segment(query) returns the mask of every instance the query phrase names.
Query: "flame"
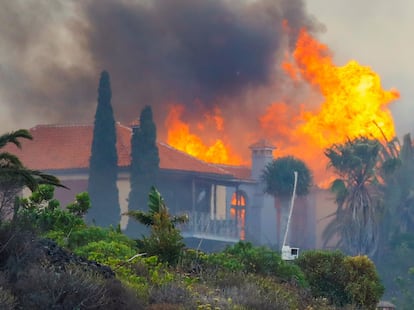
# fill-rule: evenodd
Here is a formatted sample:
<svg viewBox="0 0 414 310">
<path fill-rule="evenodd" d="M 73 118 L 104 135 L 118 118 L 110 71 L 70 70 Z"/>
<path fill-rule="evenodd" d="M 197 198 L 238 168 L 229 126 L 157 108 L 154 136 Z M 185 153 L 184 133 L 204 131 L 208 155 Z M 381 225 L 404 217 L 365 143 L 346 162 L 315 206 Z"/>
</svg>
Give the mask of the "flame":
<svg viewBox="0 0 414 310">
<path fill-rule="evenodd" d="M 248 151 L 248 146 L 260 139 L 265 138 L 273 142 L 277 147 L 274 156 L 292 155 L 305 161 L 311 169 L 318 184 L 325 187 L 331 179 L 327 172 L 327 158 L 323 155 L 324 150 L 336 143 L 341 143 L 359 136 L 366 136 L 378 139 L 392 139 L 396 134 L 389 104 L 400 97 L 396 90 L 383 90 L 380 78 L 370 67 L 361 65 L 353 59 L 341 67 L 334 64 L 329 48 L 318 41 L 303 29 L 299 34 L 293 53 L 286 53 L 281 65 L 294 89 L 304 93 L 300 102 L 294 97 L 269 104 L 263 113 L 255 111 L 256 115 L 245 113 L 243 121 L 246 125 L 258 119 L 258 124 L 254 133 L 239 128 L 233 132 L 225 132 L 229 127 L 226 122 L 235 116 L 231 111 L 227 118 L 223 116 L 222 111 L 217 107 L 201 119 L 187 123 L 181 119 L 185 108 L 180 105 L 172 105 L 165 123 L 168 133 L 168 143 L 176 148 L 208 162 L 237 165 L 249 163 L 248 152 L 243 159 L 233 153 L 231 141 L 227 136 L 244 137 L 245 144 L 244 148 Z M 283 24 L 285 31 L 290 31 L 287 24 Z"/>
<path fill-rule="evenodd" d="M 207 162 L 214 163 L 240 165 L 243 163 L 240 157 L 232 152 L 230 146 L 226 145 L 224 141 L 220 139 L 216 139 L 209 145 L 206 144 L 200 136 L 191 132 L 190 125 L 182 121 L 181 118 L 185 108 L 182 105 L 176 104 L 170 106 L 170 110 L 166 120 L 166 128 L 168 128 L 167 139 L 170 145 L 180 150 Z M 198 122 L 197 127 L 198 131 L 209 133 L 213 128 L 213 131 L 222 132 L 224 121 L 220 114 L 220 109 L 216 107 L 214 110 L 214 114 L 205 114 L 204 116 L 205 122 Z"/>
<path fill-rule="evenodd" d="M 263 131 L 268 134 L 271 132 L 278 135 L 273 140 L 279 147 L 278 151 L 280 155 L 294 155 L 304 160 L 312 169 L 319 185 L 325 186 L 330 178 L 326 174 L 327 159 L 323 154 L 323 150 L 336 143 L 341 143 L 360 136 L 365 136 L 382 140 L 391 139 L 395 136 L 395 131 L 393 119 L 388 107 L 391 102 L 399 98 L 399 93 L 395 90 L 386 91 L 382 89 L 380 77 L 369 67 L 361 65 L 353 59 L 343 66 L 336 66 L 333 62 L 330 51 L 327 46 L 320 43 L 303 29 L 299 36 L 291 62 L 284 60 L 282 67 L 294 81 L 301 79 L 317 90 L 323 97 L 322 101 L 315 110 L 305 110 L 305 103 L 299 111 L 295 111 L 284 103 L 275 103 L 269 106 L 265 114 L 260 117 L 260 123 Z"/>
<path fill-rule="evenodd" d="M 301 30 L 294 57 L 302 75 L 310 84 L 318 87 L 325 100 L 319 108 L 315 111 L 303 113 L 304 123 L 299 129 L 303 134 L 310 137 L 319 147 L 324 148 L 336 143 L 343 143 L 347 138 L 351 139 L 360 136 L 366 136 L 379 139 L 391 139 L 396 135 L 392 116 L 387 107 L 390 102 L 399 98 L 399 94 L 396 90 L 386 91 L 382 89 L 380 77 L 367 66 L 362 66 L 354 60 L 341 67 L 335 67 L 327 47 L 319 43 L 305 31 Z"/>
</svg>

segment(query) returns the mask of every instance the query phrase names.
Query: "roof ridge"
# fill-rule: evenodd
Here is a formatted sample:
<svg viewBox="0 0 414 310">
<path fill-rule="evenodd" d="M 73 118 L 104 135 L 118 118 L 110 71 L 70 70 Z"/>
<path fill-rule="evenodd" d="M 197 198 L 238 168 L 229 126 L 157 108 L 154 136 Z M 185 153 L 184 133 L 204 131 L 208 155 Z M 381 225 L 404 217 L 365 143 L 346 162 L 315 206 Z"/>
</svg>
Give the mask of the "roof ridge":
<svg viewBox="0 0 414 310">
<path fill-rule="evenodd" d="M 33 130 L 41 128 L 57 128 L 74 127 L 89 127 L 94 125 L 90 123 L 68 123 L 66 124 L 39 124 L 31 128 Z"/>
<path fill-rule="evenodd" d="M 215 164 L 207 162 L 196 157 L 187 153 L 172 146 L 164 142 L 156 142 L 168 148 L 178 152 L 182 154 L 187 157 L 191 158 L 200 162 L 210 167 L 215 168 L 221 171 L 226 174 L 230 174 L 231 176 L 231 173 L 220 167 Z"/>
<path fill-rule="evenodd" d="M 128 130 L 131 132 L 132 132 L 132 128 L 119 122 L 115 122 L 117 123 L 115 125 Z"/>
<path fill-rule="evenodd" d="M 228 164 L 218 163 L 214 165 L 226 167 L 237 168 L 249 168 L 249 166 L 244 164 L 236 165 Z"/>
</svg>

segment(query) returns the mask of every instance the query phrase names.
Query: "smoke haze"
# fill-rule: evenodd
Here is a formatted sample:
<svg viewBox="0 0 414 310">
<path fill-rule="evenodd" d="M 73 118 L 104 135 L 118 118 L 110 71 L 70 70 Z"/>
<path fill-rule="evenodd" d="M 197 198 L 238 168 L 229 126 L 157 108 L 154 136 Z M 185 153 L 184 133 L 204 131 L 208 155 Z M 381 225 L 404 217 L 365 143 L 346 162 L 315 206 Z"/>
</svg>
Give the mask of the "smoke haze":
<svg viewBox="0 0 414 310">
<path fill-rule="evenodd" d="M 313 34 L 319 33 L 335 53 L 335 60 L 342 64 L 353 58 L 374 68 L 383 78 L 385 88 L 396 86 L 402 93 L 401 103 L 391 106 L 399 135 L 413 130 L 411 118 L 414 108 L 407 97 L 414 96 L 410 86 L 413 63 L 407 62 L 414 48 L 407 38 L 407 32 L 414 24 L 408 13 L 414 4 L 398 2 L 392 4 L 386 0 L 351 1 L 343 3 L 324 0 L 266 0 L 205 0 L 201 1 L 183 0 L 94 0 L 76 1 L 62 0 L 50 1 L 16 0 L 3 2 L 0 14 L 0 101 L 0 120 L 3 131 L 19 128 L 28 128 L 41 123 L 92 123 L 96 107 L 97 87 L 100 72 L 105 69 L 111 74 L 113 97 L 112 102 L 117 120 L 128 123 L 138 118 L 141 109 L 148 103 L 153 107 L 160 140 L 165 140 L 164 122 L 170 103 L 185 104 L 184 120 L 194 120 L 219 106 L 226 121 L 226 131 L 232 134 L 232 144 L 241 146 L 237 152 L 247 152 L 246 142 L 255 138 L 238 134 L 243 127 L 243 132 L 256 132 L 258 118 L 272 102 L 284 101 L 289 105 L 314 102 L 301 91 L 304 85 L 293 85 L 279 68 L 285 52 L 292 49 L 298 30 L 303 27 Z M 283 19 L 288 21 L 290 32 L 283 29 Z M 314 16 L 325 23 L 326 28 Z"/>
<path fill-rule="evenodd" d="M 284 0 L 236 1 L 216 0 L 194 1 L 190 0 L 118 1 L 111 0 L 89 1 L 44 1 L 23 0 L 4 2 L 0 13 L 1 41 L 0 91 L 2 122 L 4 128 L 30 127 L 37 123 L 76 122 L 92 122 L 96 104 L 96 91 L 100 70 L 107 69 L 111 75 L 114 109 L 118 121 L 129 122 L 138 117 L 142 106 L 151 104 L 160 124 L 165 119 L 167 103 L 178 102 L 186 106 L 186 116 L 191 118 L 217 105 L 224 110 L 236 114 L 239 109 L 258 110 L 280 95 L 284 77 L 278 69 L 285 50 L 293 47 L 298 29 L 305 27 L 312 33 L 321 28 L 306 12 L 303 1 L 297 0 Z M 289 35 L 283 33 L 282 20 L 287 20 L 290 28 Z"/>
</svg>

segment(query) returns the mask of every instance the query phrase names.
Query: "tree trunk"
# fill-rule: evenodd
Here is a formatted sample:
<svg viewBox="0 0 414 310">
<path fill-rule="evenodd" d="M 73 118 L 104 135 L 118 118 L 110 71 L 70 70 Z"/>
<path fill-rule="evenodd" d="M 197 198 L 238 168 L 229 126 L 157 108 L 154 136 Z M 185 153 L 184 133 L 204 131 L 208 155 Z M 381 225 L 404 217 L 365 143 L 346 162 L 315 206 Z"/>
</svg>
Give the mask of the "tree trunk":
<svg viewBox="0 0 414 310">
<path fill-rule="evenodd" d="M 277 224 L 276 231 L 276 235 L 277 247 L 280 248 L 281 248 L 281 210 L 282 206 L 281 205 L 281 201 L 279 198 L 275 197 L 274 199 L 275 199 L 276 217 L 276 226 Z"/>
</svg>

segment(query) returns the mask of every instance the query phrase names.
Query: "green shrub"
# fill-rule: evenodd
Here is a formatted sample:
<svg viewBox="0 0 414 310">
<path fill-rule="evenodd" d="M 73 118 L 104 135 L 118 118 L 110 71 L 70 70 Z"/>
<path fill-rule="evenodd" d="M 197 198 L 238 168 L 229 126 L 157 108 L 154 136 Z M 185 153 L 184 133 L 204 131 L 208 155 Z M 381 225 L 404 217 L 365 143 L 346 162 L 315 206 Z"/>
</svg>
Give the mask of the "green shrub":
<svg viewBox="0 0 414 310">
<path fill-rule="evenodd" d="M 181 254 L 184 248 L 183 238 L 179 230 L 175 225 L 180 223 L 184 223 L 188 221 L 188 217 L 186 215 L 176 216 L 172 216 L 169 212 L 163 198 L 158 190 L 152 186 L 148 196 L 148 203 L 149 211 L 145 212 L 138 210 L 126 212 L 126 214 L 143 224 L 151 228 L 151 233 L 149 237 L 144 237 L 138 244 L 144 252 L 151 256 L 155 255 L 159 257 L 160 261 L 167 263 L 172 266 L 176 266 L 179 260 Z"/>
<path fill-rule="evenodd" d="M 59 208 L 60 204 L 54 197 L 54 187 L 50 185 L 40 185 L 37 190 L 33 192 L 29 197 L 20 199 L 18 217 L 18 223 L 25 229 L 30 228 L 37 231 L 41 234 L 46 234 L 51 231 L 60 231 L 64 234 L 68 234 L 75 228 L 80 226 L 84 227 L 86 226 L 81 216 L 87 211 L 90 206 L 89 197 L 86 192 L 76 195 L 76 200 L 68 206 L 69 210 L 64 210 Z"/>
<path fill-rule="evenodd" d="M 75 249 L 86 245 L 91 242 L 105 241 L 108 242 L 116 242 L 124 244 L 134 249 L 136 243 L 132 240 L 123 234 L 112 228 L 104 228 L 97 226 L 88 226 L 86 227 L 79 227 L 71 232 L 68 237 L 67 246 L 71 249 Z"/>
<path fill-rule="evenodd" d="M 250 242 L 239 242 L 220 253 L 211 254 L 206 256 L 205 261 L 210 268 L 213 266 L 222 268 L 229 271 L 237 272 L 252 273 L 265 276 L 273 276 L 283 281 L 289 282 L 293 281 L 303 287 L 307 286 L 306 280 L 304 275 L 298 266 L 286 262 L 282 260 L 279 254 L 266 247 L 254 247 Z"/>
<path fill-rule="evenodd" d="M 338 306 L 353 305 L 365 309 L 374 309 L 384 291 L 383 287 L 378 276 L 375 266 L 371 260 L 366 256 L 347 257 L 339 251 L 314 250 L 305 252 L 295 261 L 304 273 L 310 285 L 311 291 L 314 297 L 324 297 L 328 299 L 330 303 Z"/>
<path fill-rule="evenodd" d="M 349 295 L 345 292 L 346 278 L 346 271 L 343 264 L 345 256 L 342 252 L 338 251 L 314 250 L 303 252 L 295 262 L 301 269 L 304 272 L 306 279 L 310 285 L 312 295 L 316 297 L 325 297 L 333 304 L 339 306 L 343 306 L 351 302 Z"/>
<path fill-rule="evenodd" d="M 384 292 L 384 288 L 381 283 L 374 264 L 367 256 L 358 256 L 354 257 L 344 257 L 344 266 L 347 274 L 345 290 L 351 298 L 353 304 L 364 309 L 376 309 L 376 306 Z"/>
<path fill-rule="evenodd" d="M 75 201 L 66 206 L 67 210 L 71 213 L 79 217 L 83 217 L 91 207 L 91 203 L 89 195 L 86 191 L 81 193 L 77 194 L 75 198 Z"/>
<path fill-rule="evenodd" d="M 92 260 L 102 263 L 107 263 L 111 259 L 116 258 L 114 259 L 126 260 L 130 258 L 136 254 L 136 250 L 120 242 L 112 241 L 106 241 L 103 240 L 99 241 L 95 241 L 91 242 L 86 245 L 79 247 L 74 250 L 74 253 L 78 255 L 86 258 Z"/>
<path fill-rule="evenodd" d="M 157 256 L 161 262 L 169 263 L 172 266 L 176 266 L 179 260 L 184 247 L 183 239 L 180 233 L 180 231 L 174 228 L 169 229 L 165 229 L 155 224 L 151 228 L 151 234 L 149 237 L 145 237 L 138 242 L 138 246 L 141 250 L 141 252 L 147 253 L 148 256 Z"/>
</svg>

